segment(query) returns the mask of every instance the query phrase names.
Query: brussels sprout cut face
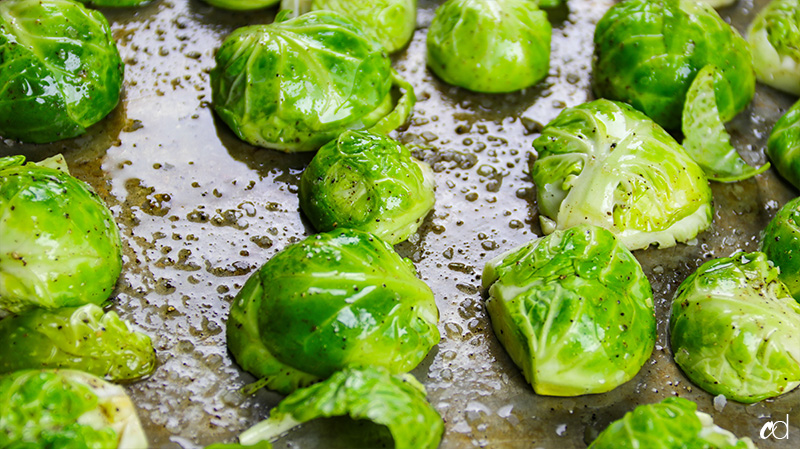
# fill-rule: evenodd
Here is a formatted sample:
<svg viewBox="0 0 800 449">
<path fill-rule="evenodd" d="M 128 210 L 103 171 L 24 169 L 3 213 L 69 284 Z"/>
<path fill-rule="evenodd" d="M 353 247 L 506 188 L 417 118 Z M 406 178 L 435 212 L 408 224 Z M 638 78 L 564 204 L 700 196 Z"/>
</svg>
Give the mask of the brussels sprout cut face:
<svg viewBox="0 0 800 449">
<path fill-rule="evenodd" d="M 107 22 L 102 14 L 69 0 L 5 0 L 0 3 L 0 83 L 3 87 L 0 97 L 0 136 L 29 142 L 42 143 L 73 137 L 84 133 L 88 127 L 105 117 L 118 103 L 122 81 L 123 66 Z"/>
<path fill-rule="evenodd" d="M 776 122 L 772 130 L 767 143 L 766 153 L 771 161 L 782 176 L 796 187 L 800 189 L 800 102 L 797 102 Z"/>
<path fill-rule="evenodd" d="M 778 279 L 784 283 L 793 297 L 800 302 L 800 196 L 789 202 L 781 208 L 765 229 L 762 244 L 762 250 L 770 261 L 779 268 Z"/>
<path fill-rule="evenodd" d="M 564 111 L 544 129 L 541 136 L 533 142 L 539 155 L 530 171 L 537 188 L 538 205 L 544 231 L 562 230 L 584 223 L 600 226 L 610 230 L 631 250 L 654 244 L 665 247 L 690 240 L 710 225 L 712 218 L 711 191 L 703 171 L 671 136 L 641 113 L 624 104 L 605 100 L 599 100 Z"/>
<path fill-rule="evenodd" d="M 564 396 L 607 392 L 632 378 L 650 356 L 655 342 L 655 318 L 651 287 L 636 259 L 611 233 L 601 228 L 584 225 L 535 240 L 487 263 L 483 275 L 483 286 L 489 288 L 487 307 L 495 333 L 538 394 Z"/>
<path fill-rule="evenodd" d="M 329 375 L 347 366 L 381 365 L 396 373 L 409 371 L 418 365 L 440 338 L 437 327 L 438 311 L 431 290 L 417 277 L 410 261 L 402 259 L 389 245 L 368 233 L 346 228 L 310 237 L 281 251 L 249 279 L 234 301 L 227 326 L 228 347 L 237 361 L 244 369 L 265 380 L 265 386 L 285 393 Z"/>
<path fill-rule="evenodd" d="M 800 306 L 791 296 L 784 284 L 778 280 L 778 270 L 771 265 L 763 252 L 746 254 L 741 253 L 731 257 L 713 260 L 706 263 L 680 285 L 674 299 L 669 323 L 672 351 L 676 362 L 694 383 L 714 395 L 722 394 L 739 402 L 752 403 L 788 392 L 800 384 Z"/>
<path fill-rule="evenodd" d="M 722 76 L 714 86 L 719 112 L 723 122 L 728 121 L 747 106 L 755 92 L 755 76 L 749 48 L 745 40 L 708 5 L 694 0 L 626 0 L 612 7 L 597 24 L 594 37 L 595 57 L 593 64 L 593 87 L 597 96 L 627 102 L 667 129 L 680 129 L 681 113 L 690 84 L 699 71 L 706 65 L 717 66 L 722 72 Z"/>
<path fill-rule="evenodd" d="M 434 180 L 430 166 L 413 158 L 406 147 L 389 138 L 365 132 L 347 131 L 338 138 L 322 147 L 302 175 L 300 187 L 300 206 L 318 231 L 328 231 L 338 227 L 353 228 L 371 232 L 391 245 L 405 240 L 418 229 L 423 219 L 434 205 Z"/>
<path fill-rule="evenodd" d="M 435 74 L 448 83 L 478 92 L 495 93 L 510 92 L 532 86 L 548 75 L 549 66 L 551 27 L 546 14 L 538 9 L 535 2 L 527 0 L 449 0 L 438 8 L 427 35 L 427 64 Z"/>
<path fill-rule="evenodd" d="M 747 37 L 752 50 L 756 75 L 759 81 L 795 95 L 800 95 L 800 0 L 773 0 L 763 9 L 759 13 L 751 23 L 747 33 Z"/>
</svg>

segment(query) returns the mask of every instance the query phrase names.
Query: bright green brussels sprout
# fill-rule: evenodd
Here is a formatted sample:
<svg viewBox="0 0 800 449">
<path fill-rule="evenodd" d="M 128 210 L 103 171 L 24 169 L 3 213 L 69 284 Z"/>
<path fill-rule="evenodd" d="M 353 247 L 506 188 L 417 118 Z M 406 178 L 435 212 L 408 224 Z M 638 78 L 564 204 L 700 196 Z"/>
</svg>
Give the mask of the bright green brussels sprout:
<svg viewBox="0 0 800 449">
<path fill-rule="evenodd" d="M 362 369 L 347 369 L 335 373 L 328 379 L 317 384 L 293 392 L 271 410 L 269 418 L 240 434 L 239 441 L 245 444 L 276 438 L 289 429 L 305 422 L 321 417 L 349 416 L 355 420 L 364 419 L 387 426 L 393 438 L 396 449 L 434 449 L 438 447 L 444 428 L 443 420 L 425 398 L 425 388 L 412 375 L 393 375 L 384 368 L 376 367 L 366 367 Z"/>
<path fill-rule="evenodd" d="M 153 0 L 76 0 L 85 4 L 90 4 L 99 7 L 127 7 L 138 6 L 143 4 L 148 3 Z"/>
<path fill-rule="evenodd" d="M 156 359 L 150 337 L 131 329 L 129 324 L 112 311 L 105 313 L 98 305 L 88 304 L 77 308 L 62 308 L 54 310 L 36 309 L 0 320 L 0 373 L 7 373 L 24 369 L 67 368 L 80 370 L 115 381 L 133 380 L 150 374 L 155 369 Z"/>
<path fill-rule="evenodd" d="M 551 27 L 546 14 L 538 9 L 536 2 L 528 0 L 449 0 L 438 8 L 427 34 L 427 63 L 431 70 L 445 82 L 477 92 L 496 93 L 511 92 L 532 86 L 547 76 L 549 67 Z"/>
<path fill-rule="evenodd" d="M 281 0 L 203 0 L 214 7 L 231 10 L 238 10 L 242 11 L 247 10 L 251 10 L 270 7 L 278 4 Z"/>
<path fill-rule="evenodd" d="M 716 9 L 718 9 L 733 5 L 738 0 L 697 0 L 708 4 L 710 6 Z"/>
<path fill-rule="evenodd" d="M 588 448 L 591 449 L 752 449 L 756 448 L 749 438 L 738 439 L 732 433 L 715 425 L 710 415 L 697 411 L 697 403 L 678 397 L 669 397 L 658 403 L 644 405 L 640 405 L 620 419 L 611 423 Z"/>
<path fill-rule="evenodd" d="M 5 0 L 0 3 L 0 58 L 2 65 L 0 72 L 0 133 L 3 137 L 37 143 L 49 142 L 76 136 L 85 132 L 86 128 L 104 118 L 118 103 L 122 84 L 123 66 L 107 22 L 103 15 L 71 0 Z"/>
<path fill-rule="evenodd" d="M 399 256 L 391 246 L 369 233 L 350 229 L 340 229 L 310 237 L 281 251 L 249 279 L 234 300 L 227 325 L 228 348 L 242 368 L 261 378 L 268 388 L 285 393 L 325 377 L 347 366 L 380 365 L 396 373 L 407 372 L 419 364 L 440 338 L 437 326 L 438 312 L 431 289 L 418 278 L 410 261 Z"/>
<path fill-rule="evenodd" d="M 757 79 L 766 84 L 776 88 L 800 96 L 800 2 L 796 0 L 773 0 L 760 11 L 751 24 L 746 35 L 751 47 Z"/>
<path fill-rule="evenodd" d="M 595 226 L 583 225 L 538 239 L 502 255 L 487 263 L 482 276 L 484 285 L 490 296 L 486 305 L 496 335 L 539 395 L 569 396 L 610 391 L 633 377 L 649 357 L 654 347 L 656 330 L 655 316 L 651 287 L 637 260 L 609 231 Z"/>
<path fill-rule="evenodd" d="M 764 232 L 761 249 L 772 263 L 779 268 L 778 279 L 785 284 L 791 294 L 796 300 L 800 301 L 800 196 L 785 204 L 767 226 Z"/>
<path fill-rule="evenodd" d="M 313 10 L 328 10 L 335 11 L 359 23 L 363 30 L 381 43 L 388 52 L 392 53 L 404 47 L 412 38 L 416 25 L 416 16 L 417 0 L 374 0 L 367 2 L 360 0 L 281 0 L 281 8 L 292 11 L 294 15 L 303 14 Z"/>
<path fill-rule="evenodd" d="M 539 155 L 530 169 L 536 186 L 540 219 L 545 233 L 566 229 L 582 223 L 588 223 L 610 229 L 630 250 L 644 248 L 653 243 L 666 247 L 690 240 L 710 225 L 712 218 L 711 191 L 703 171 L 671 136 L 641 113 L 625 104 L 606 100 L 596 100 L 564 111 L 544 128 L 541 136 L 533 142 Z"/>
<path fill-rule="evenodd" d="M 715 66 L 722 70 L 722 77 L 715 85 L 716 101 L 723 122 L 728 121 L 747 106 L 754 94 L 755 76 L 749 48 L 745 40 L 708 5 L 694 0 L 625 0 L 611 8 L 598 23 L 594 34 L 595 54 L 593 65 L 593 85 L 596 96 L 627 102 L 667 129 L 680 129 L 681 113 L 687 92 L 694 77 L 706 64 Z"/>
<path fill-rule="evenodd" d="M 0 447 L 40 449 L 55 448 L 94 449 L 133 448 L 147 448 L 147 441 L 133 404 L 122 387 L 108 383 L 97 377 L 83 372 L 71 370 L 56 370 L 50 371 L 26 370 L 0 376 Z"/>
<path fill-rule="evenodd" d="M 778 269 L 772 266 L 764 253 L 738 253 L 731 257 L 712 260 L 704 264 L 680 285 L 673 301 L 669 325 L 672 350 L 675 361 L 693 382 L 711 394 L 722 395 L 739 402 L 752 403 L 788 392 L 800 384 L 800 305 L 794 300 L 786 287 L 778 278 Z"/>
<path fill-rule="evenodd" d="M 800 102 L 797 102 L 776 122 L 768 139 L 766 151 L 767 155 L 778 171 L 783 177 L 796 187 L 800 189 Z"/>
<path fill-rule="evenodd" d="M 366 34 L 355 24 L 337 13 L 328 11 L 315 11 L 284 22 L 285 13 L 281 13 L 274 24 L 240 27 L 226 39 L 216 56 L 217 66 L 210 72 L 214 107 L 221 118 L 242 139 L 254 145 L 290 152 L 315 150 L 348 129 L 370 129 L 379 133 L 387 133 L 404 123 L 410 114 L 415 100 L 412 87 L 398 76 L 382 46 Z M 404 93 L 393 110 L 392 85 L 402 86 Z"/>
<path fill-rule="evenodd" d="M 65 172 L 32 163 L 26 164 L 23 156 L 0 157 L 0 308 L 16 313 L 34 307 L 53 308 L 82 305 L 87 303 L 102 304 L 111 294 L 121 271 L 121 241 L 112 214 L 99 197 L 88 185 Z"/>
<path fill-rule="evenodd" d="M 371 232 L 391 245 L 402 242 L 418 229 L 423 219 L 434 206 L 434 186 L 433 173 L 429 165 L 414 158 L 405 146 L 387 137 L 359 131 L 347 131 L 321 148 L 302 175 L 299 192 L 301 208 L 318 231 L 328 231 L 338 227 L 353 228 Z"/>
</svg>

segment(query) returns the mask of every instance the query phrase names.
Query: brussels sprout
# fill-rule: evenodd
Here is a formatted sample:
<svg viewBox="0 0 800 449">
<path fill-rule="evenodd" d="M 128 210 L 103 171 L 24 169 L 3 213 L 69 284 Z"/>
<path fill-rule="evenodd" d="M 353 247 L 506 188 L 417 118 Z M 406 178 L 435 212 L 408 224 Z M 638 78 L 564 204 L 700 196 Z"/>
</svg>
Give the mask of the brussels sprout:
<svg viewBox="0 0 800 449">
<path fill-rule="evenodd" d="M 216 56 L 217 66 L 210 72 L 214 107 L 221 118 L 242 139 L 251 144 L 288 152 L 315 150 L 348 129 L 370 129 L 379 133 L 387 133 L 405 122 L 411 112 L 415 99 L 412 86 L 400 78 L 391 67 L 391 62 L 381 45 L 368 36 L 351 21 L 334 12 L 315 11 L 287 21 L 280 15 L 274 24 L 243 27 L 233 32 L 225 41 Z M 404 92 L 393 111 L 391 85 L 401 86 Z"/>
<path fill-rule="evenodd" d="M 773 0 L 760 11 L 751 24 L 747 32 L 747 38 L 752 50 L 757 80 L 776 88 L 800 96 L 800 2 L 796 0 Z"/>
<path fill-rule="evenodd" d="M 63 308 L 55 310 L 38 309 L 0 320 L 0 373 L 7 373 L 23 369 L 62 368 L 76 369 L 117 381 L 133 380 L 151 374 L 156 364 L 155 353 L 149 336 L 133 331 L 129 324 L 112 311 L 104 314 L 101 308 L 92 303 L 76 308 Z"/>
<path fill-rule="evenodd" d="M 212 6 L 224 9 L 241 11 L 259 9 L 273 6 L 278 4 L 282 0 L 203 0 Z"/>
<path fill-rule="evenodd" d="M 676 362 L 691 380 L 709 393 L 746 403 L 752 403 L 788 392 L 800 384 L 800 305 L 792 297 L 785 285 L 778 280 L 778 269 L 772 266 L 764 253 L 756 252 L 747 254 L 743 253 L 705 263 L 679 286 L 673 302 L 669 324 L 672 350 Z"/>
<path fill-rule="evenodd" d="M 556 229 L 566 229 L 582 223 L 589 223 L 610 229 L 630 250 L 644 248 L 653 243 L 666 247 L 690 240 L 710 225 L 712 219 L 711 192 L 703 171 L 671 136 L 644 115 L 625 104 L 604 100 L 597 100 L 564 111 L 546 127 L 533 144 L 540 155 L 530 169 L 537 188 L 538 207 L 544 232 L 549 233 Z"/>
<path fill-rule="evenodd" d="M 89 4 L 100 7 L 129 7 L 138 6 L 143 4 L 148 3 L 153 0 L 76 0 L 85 4 Z"/>
<path fill-rule="evenodd" d="M 438 447 L 444 428 L 442 419 L 433 407 L 426 400 L 424 387 L 411 375 L 393 375 L 383 368 L 368 367 L 361 369 L 347 369 L 335 373 L 327 380 L 309 387 L 295 391 L 270 411 L 270 417 L 240 434 L 239 441 L 245 444 L 276 438 L 286 431 L 300 424 L 318 418 L 350 415 L 353 419 L 365 419 L 388 427 L 397 449 L 434 449 Z"/>
<path fill-rule="evenodd" d="M 551 27 L 546 14 L 538 9 L 536 2 L 528 0 L 449 0 L 437 9 L 427 35 L 427 63 L 431 70 L 445 82 L 477 92 L 496 93 L 511 92 L 532 86 L 547 76 L 549 69 Z"/>
<path fill-rule="evenodd" d="M 681 113 L 690 84 L 698 72 L 706 65 L 717 66 L 722 72 L 722 77 L 715 84 L 716 99 L 721 119 L 726 123 L 747 106 L 755 92 L 755 76 L 749 48 L 745 40 L 708 5 L 694 0 L 625 0 L 611 8 L 598 23 L 594 34 L 595 54 L 593 65 L 593 88 L 597 96 L 627 102 L 667 129 L 680 129 Z"/>
<path fill-rule="evenodd" d="M 328 231 L 338 227 L 353 228 L 371 232 L 391 245 L 405 240 L 418 229 L 422 220 L 434 206 L 434 186 L 433 173 L 429 165 L 414 158 L 406 147 L 390 138 L 360 131 L 347 131 L 334 140 L 322 147 L 302 174 L 299 193 L 301 208 L 318 231 Z"/>
<path fill-rule="evenodd" d="M 737 2 L 735 1 L 737 0 L 697 0 L 708 4 L 710 6 L 716 9 L 718 9 L 730 6 Z"/>
<path fill-rule="evenodd" d="M 88 185 L 64 172 L 35 164 L 24 164 L 24 156 L 0 157 L 0 308 L 16 313 L 32 307 L 54 308 L 104 302 L 112 293 L 121 270 L 121 241 L 112 214 Z"/>
<path fill-rule="evenodd" d="M 416 25 L 416 16 L 417 0 L 374 0 L 367 2 L 360 0 L 281 0 L 281 8 L 292 11 L 294 15 L 304 14 L 313 10 L 328 10 L 335 11 L 359 23 L 363 30 L 381 43 L 388 52 L 392 53 L 404 47 L 412 38 Z"/>
<path fill-rule="evenodd" d="M 234 300 L 227 325 L 228 346 L 235 359 L 244 369 L 261 378 L 268 388 L 285 393 L 330 375 L 346 366 L 376 365 L 383 366 L 396 373 L 409 371 L 419 364 L 439 338 L 437 326 L 438 312 L 431 289 L 417 278 L 411 261 L 401 258 L 388 244 L 366 232 L 348 229 L 340 229 L 310 237 L 281 251 L 249 279 Z"/>
<path fill-rule="evenodd" d="M 778 212 L 765 229 L 762 242 L 762 250 L 770 261 L 779 268 L 778 279 L 784 283 L 793 297 L 800 302 L 800 196 L 785 204 Z"/>
<path fill-rule="evenodd" d="M 669 397 L 658 403 L 637 406 L 633 411 L 626 413 L 624 417 L 610 424 L 589 447 L 589 449 L 687 449 L 691 448 L 738 449 L 756 449 L 750 438 L 737 439 L 732 433 L 715 425 L 712 418 L 708 414 L 697 411 L 697 403 L 678 397 Z"/>
<path fill-rule="evenodd" d="M 608 230 L 588 225 L 583 225 L 564 231 L 558 231 L 502 255 L 487 263 L 483 273 L 483 287 L 490 289 L 486 305 L 496 335 L 539 395 L 569 396 L 610 391 L 633 377 L 649 357 L 654 347 L 656 328 L 652 291 L 639 263 L 627 249 Z"/>
<path fill-rule="evenodd" d="M 796 187 L 800 189 L 800 102 L 797 102 L 776 122 L 768 139 L 766 151 L 767 155 L 774 165 L 779 173 L 783 177 Z"/>
<path fill-rule="evenodd" d="M 70 0 L 5 0 L 0 3 L 0 58 L 2 65 L 0 72 L 0 133 L 3 137 L 37 143 L 49 142 L 76 136 L 85 132 L 86 128 L 104 118 L 118 103 L 122 84 L 123 66 L 107 22 L 102 14 Z"/>
<path fill-rule="evenodd" d="M 50 371 L 26 370 L 0 376 L 0 448 L 84 448 L 88 449 L 147 448 L 147 441 L 132 402 L 121 387 L 106 382 L 89 374 L 72 370 L 58 370 Z"/>
</svg>

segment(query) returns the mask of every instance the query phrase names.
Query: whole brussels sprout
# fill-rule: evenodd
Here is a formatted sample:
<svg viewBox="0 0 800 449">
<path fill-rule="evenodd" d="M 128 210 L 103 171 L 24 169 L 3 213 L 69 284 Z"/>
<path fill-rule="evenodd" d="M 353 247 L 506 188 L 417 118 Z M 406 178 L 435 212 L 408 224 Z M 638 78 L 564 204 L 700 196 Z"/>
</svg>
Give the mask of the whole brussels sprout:
<svg viewBox="0 0 800 449">
<path fill-rule="evenodd" d="M 130 448 L 147 448 L 147 441 L 133 404 L 122 387 L 108 383 L 99 378 L 83 372 L 71 370 L 56 370 L 50 371 L 26 370 L 0 376 L 0 448 L 76 448 L 99 449 Z"/>
<path fill-rule="evenodd" d="M 328 10 L 335 11 L 359 23 L 362 29 L 381 43 L 389 53 L 395 52 L 406 46 L 412 37 L 416 26 L 416 16 L 417 0 L 374 0 L 367 2 L 360 0 L 281 0 L 281 9 L 293 11 L 293 15 L 303 14 L 315 10 Z"/>
<path fill-rule="evenodd" d="M 216 56 L 217 65 L 211 72 L 211 80 L 214 108 L 225 123 L 242 139 L 254 145 L 290 152 L 315 150 L 348 129 L 369 129 L 381 133 L 387 133 L 405 122 L 411 112 L 415 99 L 411 85 L 399 78 L 382 46 L 366 34 L 355 24 L 337 13 L 328 11 L 315 11 L 284 22 L 286 13 L 281 13 L 274 24 L 240 27 L 226 39 Z M 403 87 L 404 93 L 393 111 L 392 84 Z"/>
<path fill-rule="evenodd" d="M 103 15 L 71 0 L 5 0 L 0 3 L 0 58 L 3 62 L 0 79 L 3 89 L 0 93 L 0 136 L 36 143 L 50 142 L 83 134 L 87 128 L 105 117 L 118 103 L 122 84 L 123 66 L 107 22 Z"/>
<path fill-rule="evenodd" d="M 704 264 L 680 285 L 673 301 L 669 324 L 671 343 L 675 361 L 693 382 L 711 394 L 722 394 L 731 399 L 748 404 L 785 393 L 800 385 L 800 305 L 794 300 L 784 284 L 778 278 L 778 269 L 772 266 L 764 253 L 738 253 L 731 257 L 712 260 Z"/>
<path fill-rule="evenodd" d="M 747 38 L 751 47 L 757 79 L 768 85 L 795 95 L 800 95 L 800 0 L 773 0 L 760 11 L 751 24 L 747 32 Z"/>
<path fill-rule="evenodd" d="M 800 196 L 790 201 L 781 208 L 765 229 L 762 242 L 761 249 L 772 263 L 779 268 L 778 279 L 785 284 L 791 294 L 796 300 L 800 301 Z"/>
<path fill-rule="evenodd" d="M 768 139 L 767 143 L 766 154 L 774 165 L 779 173 L 787 180 L 796 187 L 800 189 L 800 101 L 792 106 L 775 124 Z"/>
<path fill-rule="evenodd" d="M 0 157 L 0 308 L 16 313 L 34 307 L 53 308 L 82 305 L 88 303 L 101 304 L 111 295 L 122 268 L 120 238 L 112 214 L 99 197 L 88 185 L 64 172 L 32 163 L 24 164 L 24 156 Z"/>
<path fill-rule="evenodd" d="M 547 76 L 549 69 L 551 26 L 545 13 L 539 10 L 536 2 L 528 0 L 448 0 L 438 8 L 427 34 L 427 63 L 431 70 L 445 82 L 477 92 L 494 93 L 511 92 L 532 86 Z"/>
<path fill-rule="evenodd" d="M 490 289 L 486 305 L 496 335 L 539 395 L 569 396 L 610 391 L 633 377 L 648 359 L 654 347 L 656 330 L 655 315 L 651 287 L 638 262 L 628 250 L 607 230 L 589 225 L 584 225 L 563 231 L 558 231 L 502 255 L 487 263 L 483 273 L 483 287 Z"/>
<path fill-rule="evenodd" d="M 631 250 L 642 248 L 654 243 L 663 248 L 692 239 L 712 223 L 711 191 L 703 171 L 671 136 L 641 113 L 625 104 L 606 100 L 596 100 L 561 112 L 558 117 L 548 124 L 533 144 L 539 155 L 531 167 L 533 180 L 537 187 L 537 200 L 544 233 L 566 229 L 582 223 L 589 223 L 609 229 Z"/>
<path fill-rule="evenodd" d="M 386 243 L 369 233 L 350 229 L 340 229 L 310 237 L 281 251 L 249 279 L 234 300 L 227 325 L 228 348 L 241 367 L 262 379 L 267 388 L 286 393 L 326 377 L 347 366 L 385 365 L 392 373 L 407 372 L 419 364 L 440 338 L 437 326 L 438 312 L 431 289 L 418 278 L 410 261 L 402 258 Z"/>
<path fill-rule="evenodd" d="M 730 432 L 714 424 L 711 415 L 697 411 L 697 403 L 678 397 L 669 397 L 658 403 L 640 405 L 620 419 L 612 422 L 587 449 L 687 449 L 691 448 L 736 449 L 756 449 L 749 437 L 738 439 Z"/>
<path fill-rule="evenodd" d="M 259 9 L 273 6 L 278 4 L 282 0 L 203 0 L 212 6 L 224 9 L 241 11 Z"/>
<path fill-rule="evenodd" d="M 143 4 L 148 3 L 153 0 L 76 0 L 85 4 L 89 4 L 100 7 L 127 7 L 138 6 Z"/>
<path fill-rule="evenodd" d="M 334 140 L 322 147 L 302 174 L 299 192 L 301 208 L 318 231 L 328 231 L 338 227 L 353 228 L 370 232 L 390 244 L 402 242 L 418 229 L 422 220 L 434 205 L 434 186 L 433 173 L 429 165 L 414 158 L 405 146 L 387 137 L 359 131 L 347 131 Z"/>
<path fill-rule="evenodd" d="M 755 88 L 755 76 L 749 48 L 746 41 L 707 4 L 693 0 L 626 0 L 612 7 L 597 24 L 594 37 L 595 53 L 593 64 L 593 88 L 597 96 L 627 102 L 667 129 L 680 129 L 681 113 L 690 84 L 699 71 L 707 64 L 720 68 L 723 76 L 715 84 L 716 99 L 721 119 L 726 123 L 746 107 L 753 97 Z"/>
</svg>

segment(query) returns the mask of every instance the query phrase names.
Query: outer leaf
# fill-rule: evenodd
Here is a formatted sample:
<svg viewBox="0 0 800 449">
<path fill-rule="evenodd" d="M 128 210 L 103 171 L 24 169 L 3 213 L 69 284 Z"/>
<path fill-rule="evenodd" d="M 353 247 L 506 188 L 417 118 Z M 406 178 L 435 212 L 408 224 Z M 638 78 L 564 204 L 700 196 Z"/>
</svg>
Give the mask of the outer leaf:
<svg viewBox="0 0 800 449">
<path fill-rule="evenodd" d="M 216 7 L 224 9 L 242 11 L 258 9 L 270 7 L 278 4 L 282 0 L 204 0 L 209 4 Z"/>
<path fill-rule="evenodd" d="M 128 7 L 139 6 L 148 3 L 153 0 L 76 0 L 86 4 L 90 4 L 99 7 Z"/>
<path fill-rule="evenodd" d="M 775 124 L 768 139 L 766 153 L 780 174 L 796 187 L 800 188 L 800 102 L 793 105 Z"/>
<path fill-rule="evenodd" d="M 747 33 L 754 59 L 756 74 L 759 81 L 795 95 L 800 95 L 800 2 L 796 0 L 774 0 L 762 9 L 751 23 Z"/>
<path fill-rule="evenodd" d="M 778 279 L 785 284 L 791 294 L 796 300 L 800 301 L 800 198 L 795 198 L 781 208 L 765 229 L 762 242 L 762 251 L 766 254 L 768 259 L 779 268 Z"/>
</svg>

